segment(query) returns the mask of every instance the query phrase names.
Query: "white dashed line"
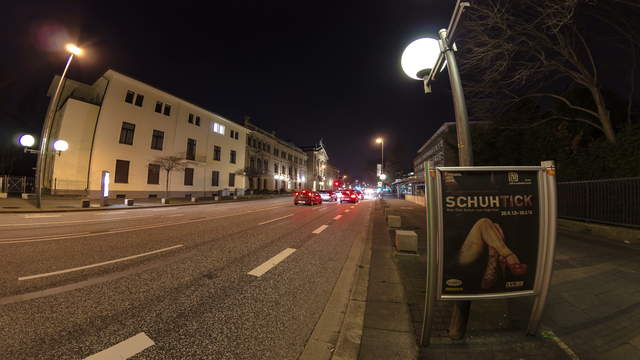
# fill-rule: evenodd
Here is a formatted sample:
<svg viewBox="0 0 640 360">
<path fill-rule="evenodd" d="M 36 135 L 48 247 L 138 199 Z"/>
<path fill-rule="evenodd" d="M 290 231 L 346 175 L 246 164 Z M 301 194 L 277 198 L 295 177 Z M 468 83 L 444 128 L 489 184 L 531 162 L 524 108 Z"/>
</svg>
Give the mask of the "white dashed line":
<svg viewBox="0 0 640 360">
<path fill-rule="evenodd" d="M 264 263 L 247 273 L 253 276 L 260 277 L 281 262 L 295 251 L 297 249 L 287 248 Z"/>
<path fill-rule="evenodd" d="M 332 219 L 336 220 L 339 220 L 342 216 L 343 215 L 338 215 Z"/>
<path fill-rule="evenodd" d="M 104 222 L 120 220 L 127 220 L 139 218 L 153 217 L 153 215 L 146 215 L 144 216 L 135 216 L 114 218 L 102 219 L 94 219 L 90 220 L 88 219 L 78 220 L 64 221 L 50 222 L 28 223 L 20 223 L 4 224 L 0 224 L 0 227 L 6 227 L 27 226 L 50 225 L 59 225 L 77 223 L 85 223 Z"/>
<path fill-rule="evenodd" d="M 23 217 L 28 219 L 33 218 L 47 218 L 60 217 L 63 215 L 61 214 L 31 214 L 29 215 L 24 215 Z"/>
<path fill-rule="evenodd" d="M 181 244 L 169 247 L 144 253 L 108 261 L 89 265 L 78 267 L 47 273 L 27 276 L 19 277 L 18 279 L 19 281 L 39 278 L 51 276 L 66 273 L 73 272 L 86 269 L 105 265 L 120 262 L 129 260 L 145 256 L 162 252 L 178 248 L 184 246 Z"/>
<path fill-rule="evenodd" d="M 266 224 L 283 219 L 293 216 L 293 214 L 290 214 L 288 215 L 274 219 L 259 223 L 258 225 L 262 225 Z"/>
<path fill-rule="evenodd" d="M 182 214 L 176 214 L 168 215 L 165 217 L 171 217 L 184 216 L 184 214 L 180 213 Z"/>
<path fill-rule="evenodd" d="M 122 359 L 127 359 L 141 352 L 151 346 L 155 345 L 154 341 L 149 338 L 144 332 L 142 332 L 105 350 L 85 358 L 84 360 L 99 360 Z"/>
<path fill-rule="evenodd" d="M 355 208 L 355 205 L 350 207 L 351 209 Z"/>
<path fill-rule="evenodd" d="M 328 226 L 329 225 L 323 225 L 319 227 L 312 232 L 314 234 L 318 234 L 325 230 Z"/>
</svg>

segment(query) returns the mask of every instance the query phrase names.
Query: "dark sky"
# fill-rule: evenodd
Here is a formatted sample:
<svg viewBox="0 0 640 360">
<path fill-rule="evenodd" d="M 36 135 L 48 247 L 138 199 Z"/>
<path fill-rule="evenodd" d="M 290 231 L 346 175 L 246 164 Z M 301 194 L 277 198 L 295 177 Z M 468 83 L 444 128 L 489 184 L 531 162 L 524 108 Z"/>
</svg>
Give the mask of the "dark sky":
<svg viewBox="0 0 640 360">
<path fill-rule="evenodd" d="M 230 0 L 199 3 L 180 1 L 170 3 L 137 1 L 122 2 L 106 1 L 25 1 L 4 5 L 0 17 L 5 29 L 0 36 L 3 52 L 0 68 L 0 113 L 4 135 L 27 131 L 39 132 L 47 100 L 45 91 L 53 75 L 62 71 L 66 56 L 55 41 L 57 33 L 61 42 L 75 41 L 86 50 L 86 55 L 73 63 L 69 75 L 72 79 L 91 83 L 110 67 L 237 122 L 241 123 L 244 115 L 250 115 L 256 124 L 300 145 L 310 145 L 323 138 L 332 163 L 353 178 L 374 178 L 374 162 L 380 157 L 380 149 L 372 140 L 377 136 L 385 136 L 385 153 L 398 152 L 408 169 L 416 151 L 443 122 L 453 120 L 448 78 L 441 75 L 433 94 L 425 95 L 420 82 L 406 78 L 400 67 L 400 57 L 407 44 L 422 35 L 435 35 L 437 30 L 447 26 L 456 0 L 384 0 L 323 2 Z"/>
</svg>

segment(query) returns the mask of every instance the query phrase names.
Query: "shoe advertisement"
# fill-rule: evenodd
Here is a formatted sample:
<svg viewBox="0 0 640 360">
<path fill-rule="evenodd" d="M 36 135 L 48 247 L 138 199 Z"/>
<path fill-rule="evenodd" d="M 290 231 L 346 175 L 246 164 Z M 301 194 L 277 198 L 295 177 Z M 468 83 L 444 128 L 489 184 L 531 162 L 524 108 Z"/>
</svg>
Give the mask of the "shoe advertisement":
<svg viewBox="0 0 640 360">
<path fill-rule="evenodd" d="M 532 291 L 534 286 L 540 242 L 540 226 L 538 171 L 444 171 L 441 178 L 442 194 L 442 218 L 443 254 L 441 295 L 471 296 Z"/>
</svg>

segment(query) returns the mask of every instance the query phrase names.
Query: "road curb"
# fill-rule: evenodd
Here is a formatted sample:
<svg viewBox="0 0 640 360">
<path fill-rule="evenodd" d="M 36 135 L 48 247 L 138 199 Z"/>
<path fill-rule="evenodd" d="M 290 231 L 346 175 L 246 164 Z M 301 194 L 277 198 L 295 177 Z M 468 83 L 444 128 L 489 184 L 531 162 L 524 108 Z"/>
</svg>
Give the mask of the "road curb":
<svg viewBox="0 0 640 360">
<path fill-rule="evenodd" d="M 298 360 L 327 360 L 332 359 L 349 360 L 358 358 L 364 323 L 369 274 L 369 268 L 371 253 L 371 237 L 372 227 L 371 216 L 375 208 L 374 204 L 367 216 L 369 223 L 367 232 L 357 238 L 352 247 L 327 304 L 301 354 Z"/>
</svg>

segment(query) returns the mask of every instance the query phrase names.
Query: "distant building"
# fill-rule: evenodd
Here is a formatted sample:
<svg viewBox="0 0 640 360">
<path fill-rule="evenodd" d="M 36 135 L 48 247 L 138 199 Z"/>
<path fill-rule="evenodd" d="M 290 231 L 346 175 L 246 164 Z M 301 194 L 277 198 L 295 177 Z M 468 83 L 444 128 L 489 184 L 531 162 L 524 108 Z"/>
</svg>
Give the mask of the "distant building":
<svg viewBox="0 0 640 360">
<path fill-rule="evenodd" d="M 302 146 L 301 148 L 307 155 L 307 161 L 306 165 L 307 171 L 307 181 L 305 187 L 314 190 L 318 190 L 331 189 L 334 178 L 330 177 L 333 175 L 329 162 L 329 157 L 324 147 L 322 140 L 320 140 L 316 145 L 308 146 Z"/>
<path fill-rule="evenodd" d="M 100 197 L 104 173 L 108 171 L 110 180 L 109 197 L 164 197 L 167 173 L 158 165 L 158 160 L 172 155 L 185 159 L 185 169 L 169 172 L 169 196 L 192 196 L 210 195 L 221 190 L 240 193 L 246 186 L 244 171 L 248 129 L 223 117 L 142 82 L 109 69 L 91 85 L 67 79 L 57 107 L 51 139 L 65 139 L 69 144 L 69 149 L 62 153 L 48 156 L 45 163 L 44 187 L 58 194 L 84 194 L 91 197 Z M 60 79 L 56 76 L 49 89 L 49 97 Z"/>
<path fill-rule="evenodd" d="M 249 133 L 247 137 L 245 172 L 248 180 L 247 189 L 256 190 L 272 190 L 288 191 L 301 189 L 306 181 L 306 165 L 307 155 L 303 150 L 293 144 L 276 137 L 275 131 L 269 132 L 258 127 L 250 122 L 250 118 L 245 118 L 244 126 L 248 129 Z"/>
</svg>

